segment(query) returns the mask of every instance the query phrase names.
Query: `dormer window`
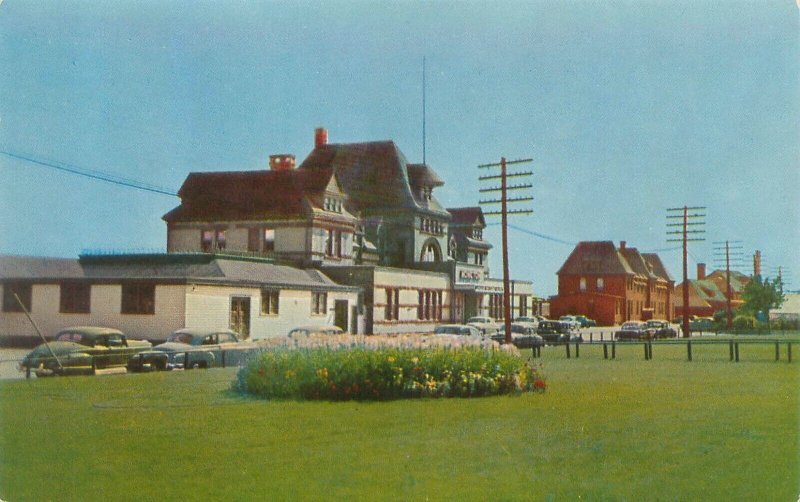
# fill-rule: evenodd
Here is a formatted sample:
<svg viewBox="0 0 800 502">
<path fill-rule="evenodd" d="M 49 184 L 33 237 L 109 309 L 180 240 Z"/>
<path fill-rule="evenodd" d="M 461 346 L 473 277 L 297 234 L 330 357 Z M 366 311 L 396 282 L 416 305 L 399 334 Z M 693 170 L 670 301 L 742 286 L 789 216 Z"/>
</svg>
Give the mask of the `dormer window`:
<svg viewBox="0 0 800 502">
<path fill-rule="evenodd" d="M 325 197 L 324 202 L 324 210 L 332 212 L 341 213 L 343 210 L 343 205 L 342 200 L 332 197 Z"/>
<path fill-rule="evenodd" d="M 471 233 L 471 237 L 476 240 L 482 240 L 482 230 L 477 228 L 474 228 Z"/>
</svg>

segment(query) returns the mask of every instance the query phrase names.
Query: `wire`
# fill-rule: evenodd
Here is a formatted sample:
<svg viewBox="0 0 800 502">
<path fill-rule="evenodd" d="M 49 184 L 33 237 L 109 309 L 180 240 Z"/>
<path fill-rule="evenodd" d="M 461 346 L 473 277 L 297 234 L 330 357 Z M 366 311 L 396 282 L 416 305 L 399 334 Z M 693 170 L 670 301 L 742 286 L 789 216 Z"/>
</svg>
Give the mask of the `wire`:
<svg viewBox="0 0 800 502">
<path fill-rule="evenodd" d="M 119 177 L 111 174 L 85 169 L 54 161 L 47 161 L 39 159 L 26 155 L 0 150 L 0 154 L 16 159 L 55 169 L 73 174 L 122 186 L 171 196 L 177 196 L 176 192 L 160 187 L 135 180 Z"/>
<path fill-rule="evenodd" d="M 508 227 L 523 233 L 554 242 L 572 246 L 576 245 L 577 243 L 564 240 L 543 234 L 525 229 L 508 223 Z M 500 221 L 487 224 L 487 226 L 491 226 L 500 225 Z"/>
</svg>

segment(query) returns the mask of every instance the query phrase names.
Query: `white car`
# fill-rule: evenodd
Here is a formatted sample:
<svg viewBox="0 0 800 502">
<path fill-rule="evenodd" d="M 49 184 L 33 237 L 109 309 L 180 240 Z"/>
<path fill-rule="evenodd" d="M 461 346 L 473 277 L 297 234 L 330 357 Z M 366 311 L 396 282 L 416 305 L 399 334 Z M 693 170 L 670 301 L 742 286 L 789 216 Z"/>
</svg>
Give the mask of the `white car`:
<svg viewBox="0 0 800 502">
<path fill-rule="evenodd" d="M 558 321 L 567 323 L 570 325 L 571 329 L 577 331 L 582 327 L 581 322 L 574 316 L 569 315 L 565 315 L 560 317 Z"/>
<path fill-rule="evenodd" d="M 466 324 L 473 326 L 480 330 L 482 334 L 489 336 L 497 332 L 499 328 L 499 324 L 493 318 L 486 316 L 474 316 L 467 319 Z"/>
</svg>

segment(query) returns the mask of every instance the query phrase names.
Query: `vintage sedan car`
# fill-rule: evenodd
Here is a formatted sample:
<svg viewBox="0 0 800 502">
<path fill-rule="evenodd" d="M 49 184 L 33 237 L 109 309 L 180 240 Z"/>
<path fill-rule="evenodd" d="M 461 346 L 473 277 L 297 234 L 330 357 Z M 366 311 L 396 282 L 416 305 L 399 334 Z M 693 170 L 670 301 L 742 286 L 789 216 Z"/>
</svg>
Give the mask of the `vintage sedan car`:
<svg viewBox="0 0 800 502">
<path fill-rule="evenodd" d="M 707 317 L 697 317 L 689 321 L 689 327 L 691 331 L 714 331 L 714 323 L 713 318 Z"/>
<path fill-rule="evenodd" d="M 581 324 L 577 317 L 572 315 L 560 316 L 559 321 L 569 323 L 572 330 L 577 330 L 581 328 Z"/>
<path fill-rule="evenodd" d="M 229 365 L 239 364 L 246 356 L 247 351 L 256 347 L 252 342 L 240 342 L 237 333 L 229 329 L 203 329 L 185 328 L 173 332 L 168 338 L 166 342 L 155 346 L 151 350 L 139 353 L 129 358 L 127 362 L 128 371 L 135 372 L 148 370 L 159 370 L 207 368 L 222 364 Z"/>
<path fill-rule="evenodd" d="M 535 331 L 537 328 L 540 320 L 534 316 L 521 316 L 514 319 L 514 322 L 525 325 L 531 328 Z"/>
<path fill-rule="evenodd" d="M 448 335 L 471 336 L 479 337 L 483 335 L 475 326 L 458 324 L 446 324 L 437 326 L 434 329 L 434 335 Z"/>
<path fill-rule="evenodd" d="M 630 321 L 623 323 L 619 330 L 615 332 L 615 339 L 622 341 L 629 340 L 642 340 L 651 339 L 653 336 L 654 330 L 648 327 L 645 322 L 635 321 Z"/>
<path fill-rule="evenodd" d="M 546 343 L 552 343 L 581 342 L 583 341 L 582 337 L 578 334 L 574 328 L 574 324 L 570 322 L 554 321 L 552 320 L 540 321 L 537 331 L 537 334 L 541 336 Z"/>
<path fill-rule="evenodd" d="M 287 334 L 291 338 L 316 335 L 325 335 L 329 336 L 345 334 L 345 331 L 339 327 L 334 325 L 310 325 L 306 326 L 302 326 L 294 328 Z"/>
<path fill-rule="evenodd" d="M 519 348 L 528 348 L 539 347 L 544 345 L 542 337 L 536 334 L 535 330 L 524 324 L 518 323 L 511 323 L 511 330 L 512 344 Z M 505 343 L 505 326 L 501 326 L 499 330 L 495 334 L 491 335 L 491 339 L 500 343 Z"/>
<path fill-rule="evenodd" d="M 597 324 L 595 320 L 587 317 L 583 315 L 577 315 L 575 316 L 574 316 L 579 322 L 582 328 L 590 327 L 594 327 L 598 325 Z"/>
<path fill-rule="evenodd" d="M 677 331 L 665 320 L 648 320 L 646 324 L 653 332 L 652 336 L 657 339 L 660 338 L 675 338 L 677 335 Z"/>
<path fill-rule="evenodd" d="M 62 329 L 56 335 L 53 341 L 38 346 L 24 357 L 20 365 L 20 370 L 28 372 L 32 371 L 38 376 L 82 374 L 94 374 L 96 370 L 118 367 L 125 367 L 129 358 L 135 354 L 148 350 L 153 346 L 150 342 L 141 340 L 130 340 L 119 330 L 113 328 L 89 326 L 79 326 Z"/>
<path fill-rule="evenodd" d="M 500 326 L 495 320 L 494 318 L 486 316 L 474 316 L 467 319 L 466 324 L 474 326 L 481 331 L 481 333 L 488 336 L 493 334 L 497 332 Z"/>
</svg>

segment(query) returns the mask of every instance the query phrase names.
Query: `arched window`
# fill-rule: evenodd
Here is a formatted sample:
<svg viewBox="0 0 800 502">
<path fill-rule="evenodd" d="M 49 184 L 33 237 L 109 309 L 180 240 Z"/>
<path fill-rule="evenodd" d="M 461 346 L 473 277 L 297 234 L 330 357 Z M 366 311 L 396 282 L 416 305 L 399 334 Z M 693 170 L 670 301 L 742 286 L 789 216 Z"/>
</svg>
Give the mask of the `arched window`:
<svg viewBox="0 0 800 502">
<path fill-rule="evenodd" d="M 457 259 L 457 243 L 455 238 L 453 235 L 449 241 L 448 251 L 448 255 L 453 259 Z"/>
<path fill-rule="evenodd" d="M 435 239 L 430 239 L 425 242 L 422 248 L 420 259 L 421 262 L 438 262 L 442 261 L 442 256 L 440 247 L 438 241 Z"/>
</svg>

